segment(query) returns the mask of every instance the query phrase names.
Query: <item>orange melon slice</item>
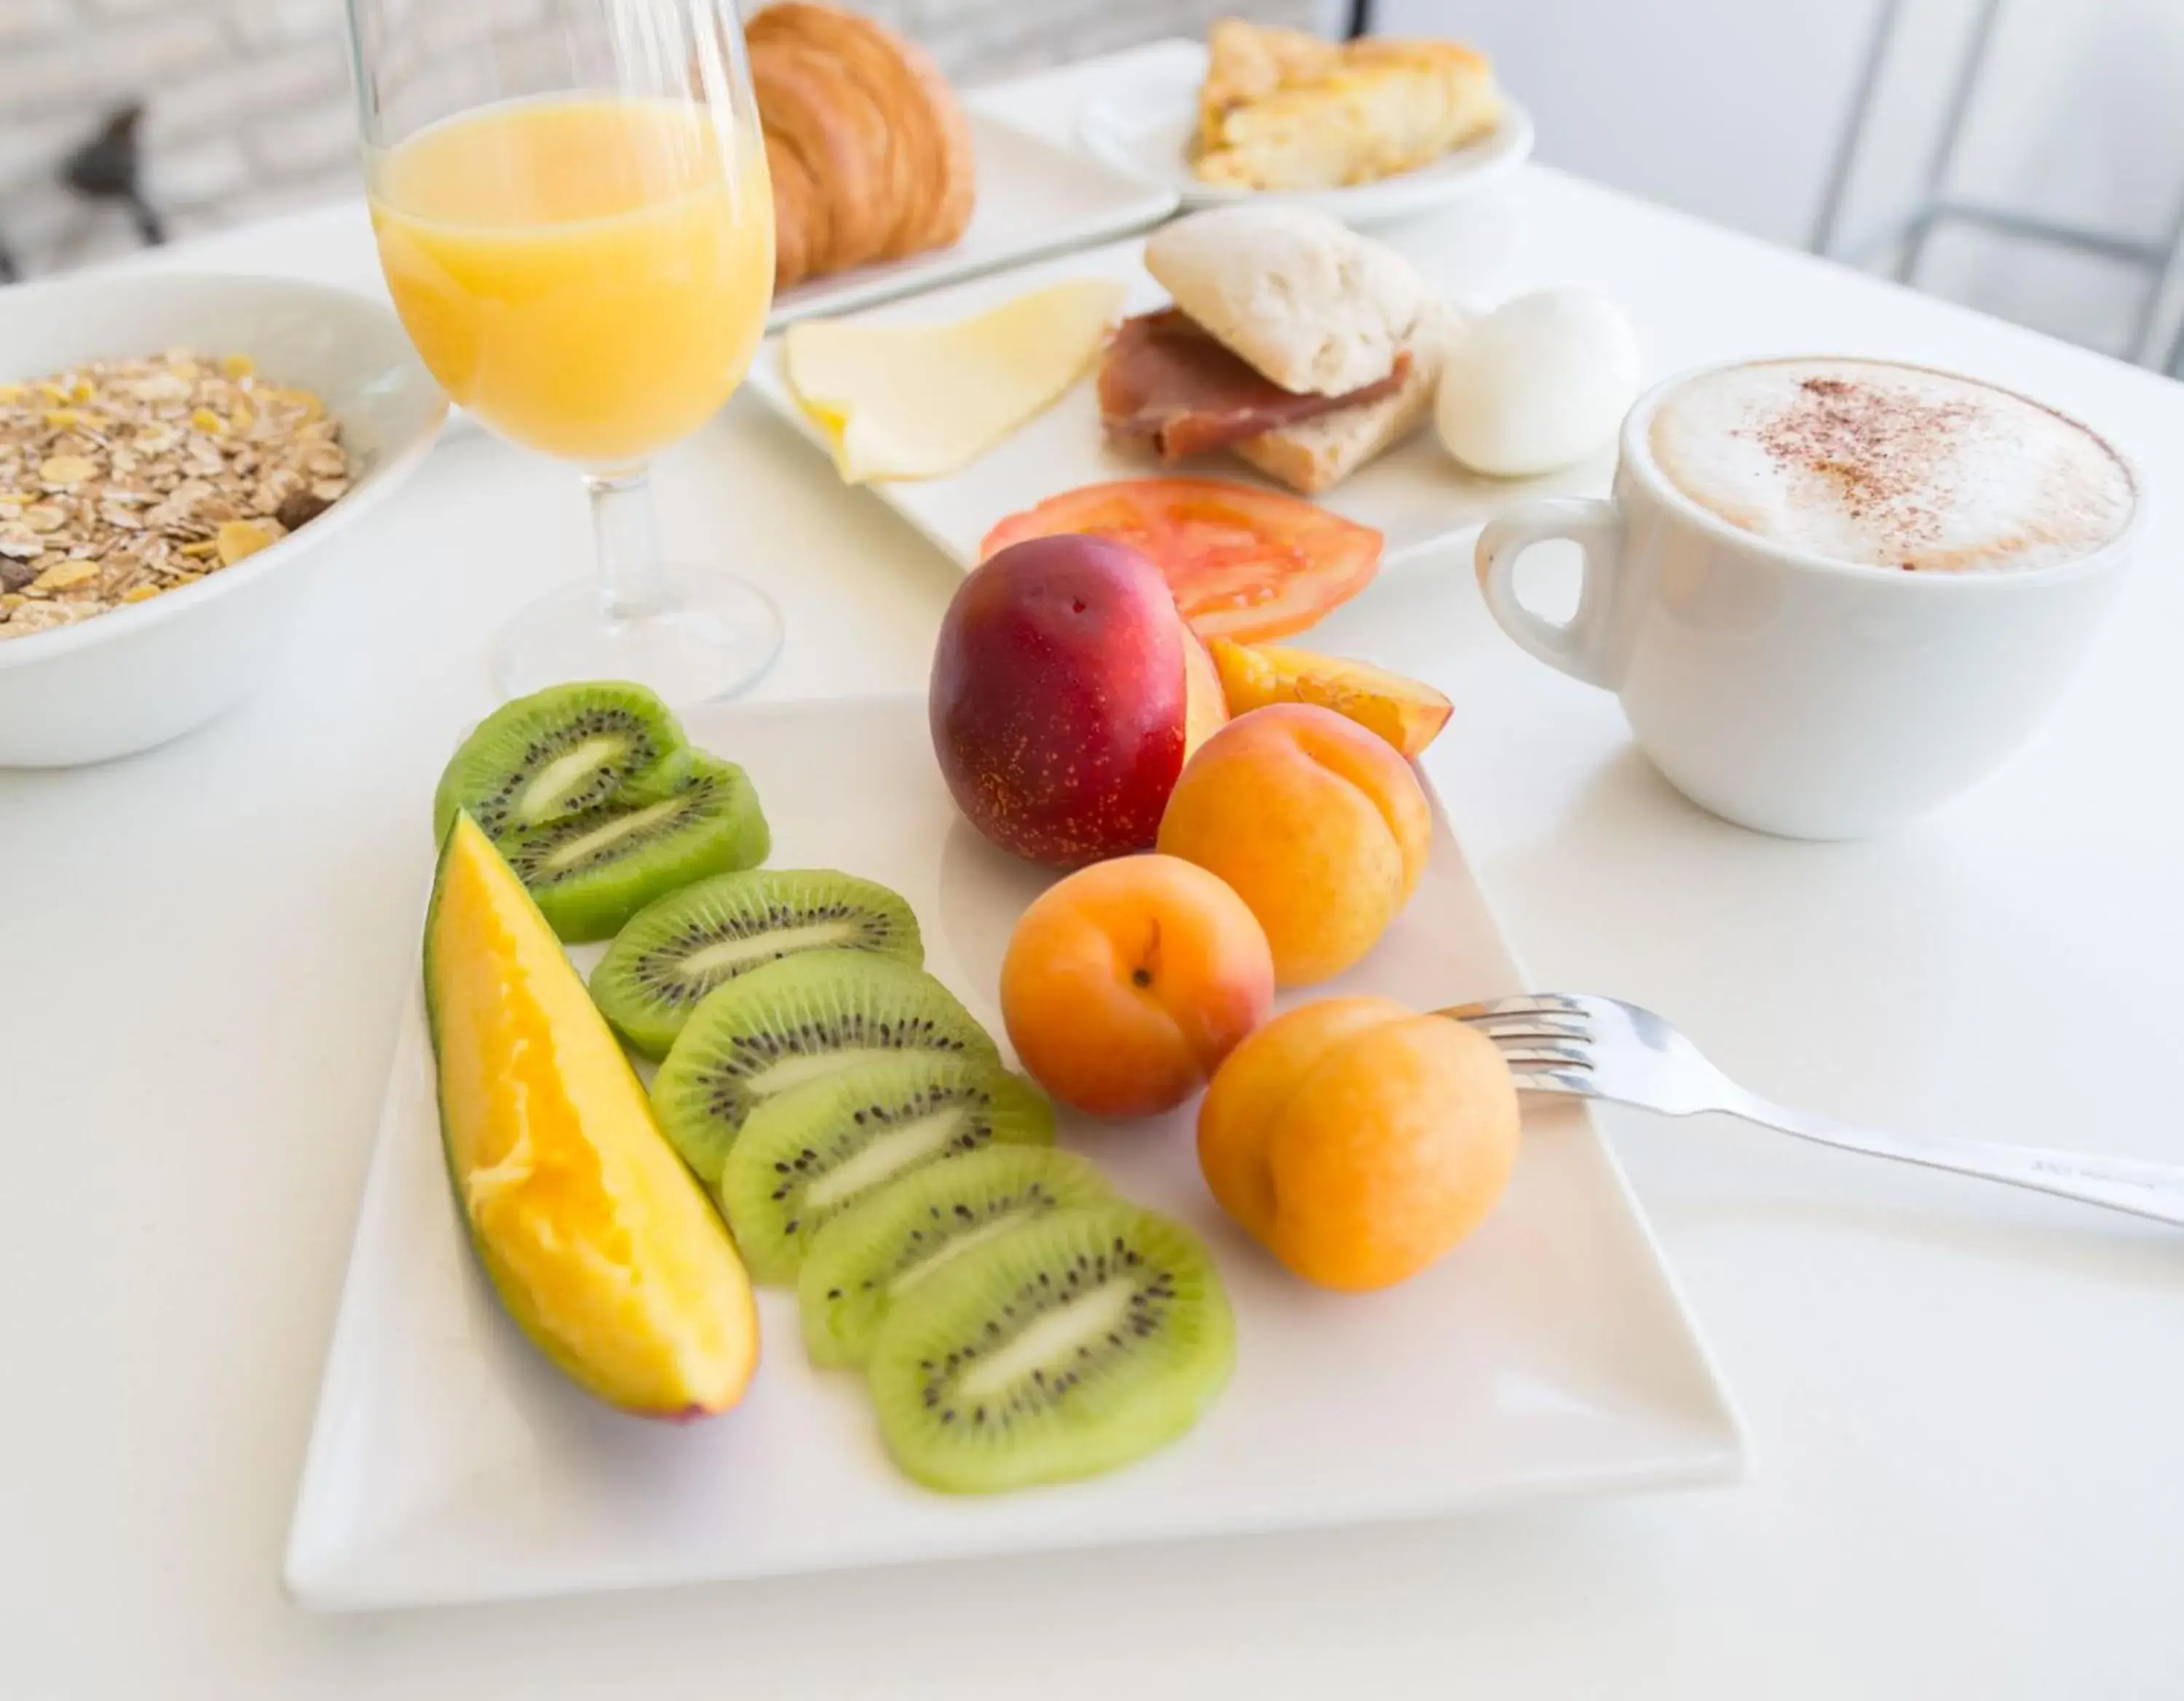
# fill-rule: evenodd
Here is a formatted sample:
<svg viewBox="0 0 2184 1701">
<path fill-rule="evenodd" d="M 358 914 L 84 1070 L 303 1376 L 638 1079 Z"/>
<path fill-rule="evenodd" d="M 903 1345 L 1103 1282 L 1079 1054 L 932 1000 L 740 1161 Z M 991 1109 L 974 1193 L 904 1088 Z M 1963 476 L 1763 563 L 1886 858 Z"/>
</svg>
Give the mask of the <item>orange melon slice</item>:
<svg viewBox="0 0 2184 1701">
<path fill-rule="evenodd" d="M 557 1367 L 598 1397 L 631 1413 L 672 1419 L 710 1415 L 736 1403 L 757 1360 L 758 1326 L 750 1286 L 722 1222 L 658 1129 L 644 1090 L 549 926 L 493 845 L 466 815 L 459 817 L 443 844 L 424 942 L 426 983 L 446 1156 L 460 1207 L 479 1258 L 512 1318 Z"/>
</svg>

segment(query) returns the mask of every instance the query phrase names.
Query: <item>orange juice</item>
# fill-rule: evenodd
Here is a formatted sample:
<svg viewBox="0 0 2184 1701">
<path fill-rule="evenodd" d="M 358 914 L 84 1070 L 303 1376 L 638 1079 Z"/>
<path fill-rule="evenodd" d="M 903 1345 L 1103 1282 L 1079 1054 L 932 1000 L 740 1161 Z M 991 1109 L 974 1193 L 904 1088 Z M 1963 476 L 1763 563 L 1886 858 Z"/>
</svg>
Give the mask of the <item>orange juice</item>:
<svg viewBox="0 0 2184 1701">
<path fill-rule="evenodd" d="M 383 269 L 398 310 L 425 362 L 454 399 L 510 438 L 557 456 L 604 468 L 632 464 L 690 432 L 724 401 L 743 376 L 762 331 L 773 278 L 772 202 L 760 150 L 722 133 L 705 109 L 682 100 L 578 96 L 489 106 L 427 128 L 370 161 L 370 206 Z"/>
</svg>

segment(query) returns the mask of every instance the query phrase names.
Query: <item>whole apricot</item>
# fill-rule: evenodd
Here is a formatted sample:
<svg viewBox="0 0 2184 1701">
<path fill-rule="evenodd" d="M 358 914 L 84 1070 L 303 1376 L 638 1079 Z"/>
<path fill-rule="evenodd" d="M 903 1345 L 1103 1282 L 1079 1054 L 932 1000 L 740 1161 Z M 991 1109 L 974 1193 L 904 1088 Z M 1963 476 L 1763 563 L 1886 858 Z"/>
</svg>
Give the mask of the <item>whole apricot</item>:
<svg viewBox="0 0 2184 1701">
<path fill-rule="evenodd" d="M 1481 1035 L 1446 1018 L 1416 1014 L 1385 999 L 1326 999 L 1284 1013 L 1252 1033 L 1217 1071 L 1200 1111 L 1196 1135 L 1201 1169 L 1217 1202 L 1295 1274 L 1329 1288 L 1359 1291 L 1394 1285 L 1424 1269 L 1469 1235 L 1501 1198 L 1516 1160 L 1519 1122 L 1515 1086 L 1496 1047 Z"/>
<path fill-rule="evenodd" d="M 1244 901 L 1214 874 L 1177 858 L 1146 853 L 1095 864 L 1065 878 L 1036 900 L 1020 920 L 1004 954 L 1000 997 L 1007 1031 L 1025 1069 L 1058 1100 L 1096 1115 L 1126 1118 L 1169 1109 L 1193 1093 L 1268 1012 L 1273 992 L 1273 964 L 1264 932 Z"/>
<path fill-rule="evenodd" d="M 1195 863 L 1225 879 L 1258 917 L 1272 947 L 1278 984 L 1291 987 L 1324 979 L 1351 966 L 1368 951 L 1407 901 L 1423 869 L 1431 835 L 1430 809 L 1409 763 L 1384 739 L 1329 709 L 1306 704 L 1276 704 L 1245 713 L 1213 733 L 1186 764 L 1167 801 L 1156 841 L 1158 850 Z"/>
</svg>

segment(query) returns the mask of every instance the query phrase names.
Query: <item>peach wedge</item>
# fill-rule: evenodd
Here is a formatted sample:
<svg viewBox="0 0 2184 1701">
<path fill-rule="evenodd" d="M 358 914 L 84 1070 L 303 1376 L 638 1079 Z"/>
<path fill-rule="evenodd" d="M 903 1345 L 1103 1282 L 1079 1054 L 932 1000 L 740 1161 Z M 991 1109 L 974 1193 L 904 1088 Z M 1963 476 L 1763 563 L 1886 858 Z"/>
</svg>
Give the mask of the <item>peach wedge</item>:
<svg viewBox="0 0 2184 1701">
<path fill-rule="evenodd" d="M 1453 711 L 1449 700 L 1429 686 L 1402 675 L 1359 661 L 1284 646 L 1245 644 L 1216 638 L 1210 645 L 1231 714 L 1238 715 L 1275 703 L 1306 703 L 1328 708 L 1377 733 L 1407 757 L 1416 759 L 1440 733 Z"/>
</svg>

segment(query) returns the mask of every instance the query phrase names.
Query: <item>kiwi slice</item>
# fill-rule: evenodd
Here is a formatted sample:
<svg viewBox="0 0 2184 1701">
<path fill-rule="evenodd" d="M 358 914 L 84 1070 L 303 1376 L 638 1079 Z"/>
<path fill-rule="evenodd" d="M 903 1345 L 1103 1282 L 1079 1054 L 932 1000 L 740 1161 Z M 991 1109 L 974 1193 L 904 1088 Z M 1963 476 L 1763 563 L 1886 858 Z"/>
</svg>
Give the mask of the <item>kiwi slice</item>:
<svg viewBox="0 0 2184 1701">
<path fill-rule="evenodd" d="M 718 987 L 699 1003 L 669 1051 L 653 1083 L 653 1103 L 664 1132 L 696 1174 L 710 1185 L 718 1185 L 729 1149 L 755 1107 L 766 1099 L 854 1065 L 907 1052 L 936 1052 L 996 1065 L 999 1054 L 990 1037 L 939 980 L 914 966 L 861 951 L 804 951 L 751 971 Z"/>
<path fill-rule="evenodd" d="M 685 735 L 672 713 L 654 693 L 633 683 L 604 681 L 554 686 L 507 703 L 482 722 L 451 758 L 439 782 L 432 808 L 435 842 L 443 841 L 458 811 L 468 811 L 489 837 L 540 827 L 610 801 L 624 786 L 679 766 L 685 752 Z"/>
<path fill-rule="evenodd" d="M 933 1165 L 992 1146 L 1050 1146 L 1054 1140 L 1054 1112 L 1044 1096 L 1026 1081 L 989 1062 L 928 1052 L 886 1057 L 855 1065 L 773 1096 L 755 1107 L 726 1156 L 719 1188 L 721 1201 L 748 1270 L 761 1284 L 794 1286 L 813 1235 L 853 1206 Z"/>
<path fill-rule="evenodd" d="M 1096 1475 L 1150 1452 L 1190 1429 L 1226 1382 L 1234 1358 L 1234 1318 L 1209 1254 L 1195 1236 L 1176 1224 L 1126 1203 L 1057 1210 L 968 1251 L 901 1297 L 879 1327 L 867 1369 L 883 1437 L 899 1465 L 914 1480 L 958 1493 L 999 1491 Z"/>
<path fill-rule="evenodd" d="M 620 788 L 613 800 L 535 828 L 507 833 L 497 842 L 560 939 L 573 943 L 613 935 L 638 910 L 664 895 L 705 876 L 755 866 L 766 856 L 771 837 L 754 790 L 740 767 L 694 752 L 677 772 L 649 776 Z"/>
<path fill-rule="evenodd" d="M 821 1366 L 861 1365 L 885 1316 L 898 1301 L 967 1252 L 1058 1208 L 1109 1202 L 1114 1196 L 1095 1168 L 1082 1156 L 1056 1149 L 997 1145 L 905 1176 L 836 1214 L 808 1239 L 798 1286 L 804 1340 L 811 1359 Z"/>
<path fill-rule="evenodd" d="M 795 952 L 816 949 L 857 949 L 919 966 L 923 949 L 916 918 L 904 899 L 881 885 L 835 871 L 749 870 L 716 877 L 670 894 L 642 909 L 618 934 L 589 979 L 593 997 L 610 1021 L 641 1053 L 663 1057 L 700 1000 L 722 983 Z"/>
</svg>

